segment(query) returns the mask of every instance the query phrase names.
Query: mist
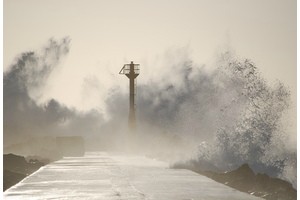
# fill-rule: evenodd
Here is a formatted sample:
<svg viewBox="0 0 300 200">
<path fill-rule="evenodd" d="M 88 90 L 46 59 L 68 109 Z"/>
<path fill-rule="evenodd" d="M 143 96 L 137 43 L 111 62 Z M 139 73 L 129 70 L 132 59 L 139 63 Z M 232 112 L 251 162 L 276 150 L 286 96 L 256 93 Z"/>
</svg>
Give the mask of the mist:
<svg viewBox="0 0 300 200">
<path fill-rule="evenodd" d="M 71 107 L 53 98 L 44 99 L 44 95 L 47 91 L 47 83 L 58 73 L 69 53 L 71 40 L 67 37 L 60 40 L 52 39 L 40 50 L 20 54 L 4 74 L 3 84 L 4 112 L 4 152 L 10 151 L 14 145 L 23 143 L 22 149 L 18 149 L 18 153 L 27 155 L 38 154 L 51 155 L 51 142 L 44 138 L 50 138 L 58 136 L 82 136 L 85 140 L 86 151 L 102 150 L 117 151 L 123 151 L 148 155 L 173 162 L 194 159 L 211 163 L 222 170 L 231 170 L 244 163 L 248 163 L 254 170 L 285 179 L 296 184 L 296 143 L 292 142 L 296 132 L 288 132 L 289 124 L 285 123 L 289 115 L 289 107 L 291 102 L 289 89 L 279 81 L 272 84 L 265 80 L 255 63 L 248 59 L 239 58 L 230 51 L 226 51 L 215 57 L 213 68 L 204 64 L 195 63 L 189 56 L 188 49 L 182 48 L 169 50 L 151 63 L 161 70 L 159 75 L 147 69 L 144 70 L 141 62 L 141 75 L 138 79 L 137 108 L 137 131 L 133 134 L 128 132 L 128 91 L 121 86 L 113 85 L 105 96 L 98 97 L 106 103 L 102 109 L 97 108 L 83 111 L 75 107 Z M 101 77 L 86 77 L 82 83 L 83 95 L 101 92 Z M 149 72 L 143 80 L 143 73 Z"/>
</svg>

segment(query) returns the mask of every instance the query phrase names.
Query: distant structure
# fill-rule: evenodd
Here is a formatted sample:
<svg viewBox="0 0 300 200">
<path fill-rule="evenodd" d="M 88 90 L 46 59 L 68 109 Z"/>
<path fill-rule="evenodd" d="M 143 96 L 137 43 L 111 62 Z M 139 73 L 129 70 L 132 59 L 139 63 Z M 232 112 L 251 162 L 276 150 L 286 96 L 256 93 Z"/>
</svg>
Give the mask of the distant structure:
<svg viewBox="0 0 300 200">
<path fill-rule="evenodd" d="M 84 140 L 82 137 L 78 136 L 68 136 L 64 137 L 56 137 L 56 149 L 60 155 L 61 156 L 66 156 L 79 157 L 84 156 L 85 153 Z"/>
<path fill-rule="evenodd" d="M 125 74 L 129 79 L 129 115 L 128 124 L 131 131 L 134 131 L 136 128 L 136 116 L 135 118 L 136 104 L 135 100 L 136 92 L 136 77 L 139 75 L 140 71 L 139 64 L 134 64 L 132 60 L 130 64 L 125 64 L 121 70 L 120 70 L 119 74 Z"/>
</svg>

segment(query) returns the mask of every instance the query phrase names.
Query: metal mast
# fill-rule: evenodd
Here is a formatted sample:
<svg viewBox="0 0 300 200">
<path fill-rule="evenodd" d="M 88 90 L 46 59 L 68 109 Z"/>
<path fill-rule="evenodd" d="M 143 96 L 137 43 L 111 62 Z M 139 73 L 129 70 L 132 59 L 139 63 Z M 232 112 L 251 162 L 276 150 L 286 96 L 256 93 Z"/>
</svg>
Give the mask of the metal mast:
<svg viewBox="0 0 300 200">
<path fill-rule="evenodd" d="M 136 92 L 136 78 L 139 74 L 140 69 L 139 68 L 139 64 L 134 64 L 132 60 L 130 64 L 125 64 L 121 70 L 120 70 L 119 74 L 125 74 L 129 79 L 129 117 L 128 122 L 129 128 L 133 131 L 135 130 L 136 126 L 136 116 L 135 118 L 136 104 L 135 100 Z"/>
</svg>

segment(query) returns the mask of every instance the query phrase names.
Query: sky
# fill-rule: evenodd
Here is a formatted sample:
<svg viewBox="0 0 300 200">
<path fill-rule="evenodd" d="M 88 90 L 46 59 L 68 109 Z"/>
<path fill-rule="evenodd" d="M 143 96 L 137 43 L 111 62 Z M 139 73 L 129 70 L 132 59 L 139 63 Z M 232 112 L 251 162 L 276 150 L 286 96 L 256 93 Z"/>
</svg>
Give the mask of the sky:
<svg viewBox="0 0 300 200">
<path fill-rule="evenodd" d="M 147 81 L 155 76 L 159 76 L 159 71 L 163 70 L 161 65 L 156 65 L 156 61 L 169 50 L 185 48 L 189 57 L 196 63 L 200 65 L 204 64 L 207 68 L 214 68 L 213 61 L 219 53 L 228 49 L 233 50 L 240 58 L 248 58 L 255 62 L 262 73 L 270 82 L 279 79 L 291 89 L 293 101 L 296 99 L 296 0 L 290 0 L 176 0 L 172 1 L 162 0 L 143 1 L 137 0 L 120 1 L 116 0 L 42 0 L 28 0 L 24 1 L 14 0 L 4 0 L 4 71 L 7 71 L 14 60 L 20 53 L 39 49 L 46 43 L 49 38 L 62 38 L 68 36 L 71 40 L 71 46 L 69 54 L 62 64 L 63 66 L 49 82 L 44 95 L 40 101 L 53 97 L 63 103 L 84 110 L 97 106 L 96 98 L 82 98 L 82 90 L 84 83 L 99 79 L 99 91 L 98 98 L 106 96 L 110 88 L 118 85 L 126 89 L 128 79 L 117 74 L 124 64 L 133 61 L 141 64 L 141 72 L 144 78 L 139 78 L 139 82 Z"/>
</svg>

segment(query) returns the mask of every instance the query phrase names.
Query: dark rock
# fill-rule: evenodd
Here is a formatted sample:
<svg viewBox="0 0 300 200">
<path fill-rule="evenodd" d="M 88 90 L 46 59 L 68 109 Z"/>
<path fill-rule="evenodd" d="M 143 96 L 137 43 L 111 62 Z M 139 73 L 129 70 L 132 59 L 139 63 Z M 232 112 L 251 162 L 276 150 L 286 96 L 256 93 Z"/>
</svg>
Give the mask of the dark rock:
<svg viewBox="0 0 300 200">
<path fill-rule="evenodd" d="M 45 164 L 37 160 L 31 160 L 31 162 L 27 162 L 25 158 L 22 156 L 11 154 L 4 154 L 3 157 L 3 190 L 5 190 L 17 183 L 23 179 L 28 175 L 34 172 L 44 165 Z"/>
<path fill-rule="evenodd" d="M 219 176 L 218 180 L 225 183 L 226 181 L 227 185 L 228 185 L 234 188 L 239 188 L 240 191 L 248 192 L 249 191 L 252 189 L 252 185 L 254 181 L 255 183 L 255 174 L 249 166 L 248 164 L 243 164 L 242 166 L 237 169 L 227 173 L 219 174 Z"/>
<path fill-rule="evenodd" d="M 28 164 L 23 156 L 16 155 L 12 154 L 4 154 L 3 157 L 3 168 L 6 169 L 10 170 L 10 171 L 19 173 L 23 174 L 27 175 L 25 174 L 29 173 Z"/>
<path fill-rule="evenodd" d="M 235 170 L 228 172 L 223 173 L 219 173 L 211 171 L 205 171 L 198 166 L 192 165 L 186 165 L 183 164 L 175 166 L 177 168 L 182 168 L 189 169 L 206 176 L 216 181 L 227 185 L 240 191 L 245 192 L 269 200 L 296 200 L 297 196 L 297 192 L 292 186 L 289 182 L 276 178 L 272 178 L 265 174 L 255 174 L 248 164 L 244 164 Z"/>
<path fill-rule="evenodd" d="M 18 183 L 18 182 L 26 177 L 26 175 L 19 173 L 13 172 L 8 170 L 4 170 L 3 173 L 3 191 L 4 191 L 14 185 Z"/>
</svg>

